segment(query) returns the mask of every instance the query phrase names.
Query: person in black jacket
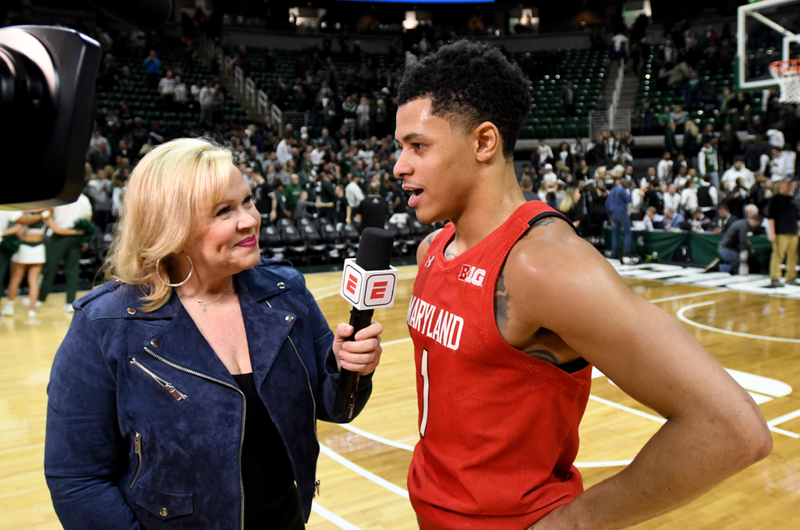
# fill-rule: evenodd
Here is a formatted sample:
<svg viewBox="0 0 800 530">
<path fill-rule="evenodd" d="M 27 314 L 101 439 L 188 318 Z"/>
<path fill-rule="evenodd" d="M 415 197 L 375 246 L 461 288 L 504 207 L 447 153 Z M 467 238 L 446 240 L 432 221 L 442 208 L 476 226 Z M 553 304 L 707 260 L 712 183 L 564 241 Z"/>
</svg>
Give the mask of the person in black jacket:
<svg viewBox="0 0 800 530">
<path fill-rule="evenodd" d="M 371 182 L 369 189 L 369 193 L 365 199 L 357 206 L 356 213 L 360 221 L 362 230 L 365 228 L 371 227 L 383 229 L 389 215 L 389 208 L 385 198 L 380 195 L 380 184 L 376 182 Z"/>
<path fill-rule="evenodd" d="M 730 272 L 737 267 L 739 259 L 739 252 L 742 250 L 749 250 L 750 244 L 747 233 L 751 233 L 760 226 L 762 219 L 758 213 L 745 219 L 739 219 L 733 222 L 729 227 L 721 241 L 718 247 L 718 253 L 721 261 L 719 268 L 721 272 Z"/>
</svg>

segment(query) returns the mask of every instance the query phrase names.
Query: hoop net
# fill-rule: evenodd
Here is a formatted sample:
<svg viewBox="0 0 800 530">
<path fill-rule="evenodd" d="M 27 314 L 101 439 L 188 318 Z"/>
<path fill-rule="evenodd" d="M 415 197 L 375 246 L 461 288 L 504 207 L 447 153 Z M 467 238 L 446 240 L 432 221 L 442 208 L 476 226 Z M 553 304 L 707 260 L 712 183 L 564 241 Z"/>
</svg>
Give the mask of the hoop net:
<svg viewBox="0 0 800 530">
<path fill-rule="evenodd" d="M 779 103 L 800 103 L 800 59 L 792 59 L 773 62 L 769 66 L 771 75 L 779 84 L 781 89 Z"/>
</svg>

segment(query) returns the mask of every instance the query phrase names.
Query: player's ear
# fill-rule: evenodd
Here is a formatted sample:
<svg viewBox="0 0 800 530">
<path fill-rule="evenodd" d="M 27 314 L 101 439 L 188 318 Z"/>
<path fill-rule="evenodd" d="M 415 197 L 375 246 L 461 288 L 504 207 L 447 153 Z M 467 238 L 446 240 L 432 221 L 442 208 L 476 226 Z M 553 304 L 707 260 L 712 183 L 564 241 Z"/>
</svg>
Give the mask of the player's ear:
<svg viewBox="0 0 800 530">
<path fill-rule="evenodd" d="M 483 122 L 476 127 L 473 132 L 476 140 L 476 148 L 475 152 L 476 160 L 480 162 L 485 163 L 492 159 L 498 152 L 502 152 L 502 140 L 498 129 L 492 122 Z"/>
</svg>

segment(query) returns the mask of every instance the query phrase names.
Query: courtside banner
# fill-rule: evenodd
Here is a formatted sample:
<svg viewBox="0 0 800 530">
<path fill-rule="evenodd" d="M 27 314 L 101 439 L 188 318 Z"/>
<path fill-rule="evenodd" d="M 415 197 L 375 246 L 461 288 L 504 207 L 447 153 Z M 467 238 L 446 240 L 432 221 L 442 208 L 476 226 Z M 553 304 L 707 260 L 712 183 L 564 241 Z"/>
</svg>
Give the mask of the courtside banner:
<svg viewBox="0 0 800 530">
<path fill-rule="evenodd" d="M 345 259 L 340 295 L 359 310 L 371 310 L 371 309 L 392 307 L 393 305 L 397 282 L 398 272 L 396 268 L 390 266 L 389 270 L 377 270 L 367 271 L 357 265 L 355 259 Z"/>
</svg>

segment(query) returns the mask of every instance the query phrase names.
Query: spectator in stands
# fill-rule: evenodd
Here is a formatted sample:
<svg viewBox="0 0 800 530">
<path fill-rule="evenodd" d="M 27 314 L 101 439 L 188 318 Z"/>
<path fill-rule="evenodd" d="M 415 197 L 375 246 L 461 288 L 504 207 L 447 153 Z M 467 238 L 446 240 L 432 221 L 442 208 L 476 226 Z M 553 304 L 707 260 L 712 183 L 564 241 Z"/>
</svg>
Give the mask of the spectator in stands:
<svg viewBox="0 0 800 530">
<path fill-rule="evenodd" d="M 158 87 L 160 74 L 161 62 L 158 58 L 155 50 L 150 50 L 149 55 L 143 62 L 147 78 L 147 84 L 149 89 L 155 89 Z"/>
<path fill-rule="evenodd" d="M 581 160 L 586 158 L 586 146 L 580 136 L 577 136 L 574 143 L 570 146 L 570 150 L 577 163 L 580 159 Z"/>
<path fill-rule="evenodd" d="M 214 123 L 222 123 L 225 119 L 224 115 L 225 105 L 225 95 L 220 85 L 216 84 L 213 92 L 211 105 L 212 109 L 212 114 Z"/>
<path fill-rule="evenodd" d="M 723 129 L 718 138 L 719 154 L 722 161 L 722 167 L 725 169 L 729 168 L 734 162 L 734 158 L 741 152 L 741 145 L 738 137 L 735 132 L 731 123 L 726 122 Z"/>
<path fill-rule="evenodd" d="M 644 221 L 645 229 L 648 231 L 652 231 L 658 229 L 663 229 L 664 225 L 664 216 L 658 214 L 656 208 L 651 206 L 646 209 L 645 215 L 643 221 Z"/>
<path fill-rule="evenodd" d="M 568 81 L 564 87 L 561 92 L 560 97 L 560 103 L 563 107 L 564 111 L 567 116 L 573 116 L 575 111 L 575 93 L 572 81 Z"/>
<path fill-rule="evenodd" d="M 628 54 L 628 38 L 622 28 L 611 38 L 612 45 L 611 46 L 612 51 L 611 60 L 619 60 L 620 65 L 623 65 Z"/>
<path fill-rule="evenodd" d="M 380 195 L 380 184 L 376 182 L 370 183 L 368 195 L 362 200 L 355 210 L 357 216 L 361 225 L 361 230 L 370 227 L 379 228 L 383 229 L 389 217 L 389 207 L 385 198 Z"/>
<path fill-rule="evenodd" d="M 210 127 L 214 122 L 213 110 L 214 90 L 211 86 L 210 81 L 206 81 L 204 86 L 199 94 L 199 102 L 201 113 L 200 119 L 202 125 Z"/>
<path fill-rule="evenodd" d="M 95 178 L 87 183 L 86 193 L 91 200 L 94 214 L 93 217 L 94 222 L 101 233 L 105 232 L 106 226 L 111 222 L 112 200 L 112 184 L 104 169 L 98 169 L 95 174 Z"/>
<path fill-rule="evenodd" d="M 717 210 L 717 217 L 714 222 L 715 227 L 714 234 L 725 234 L 730 229 L 731 225 L 739 219 L 738 217 L 732 214 L 730 205 L 726 202 L 721 202 Z"/>
<path fill-rule="evenodd" d="M 686 216 L 692 215 L 695 210 L 698 210 L 698 190 L 697 190 L 694 178 L 688 178 L 681 193 L 681 206 L 683 214 Z"/>
<path fill-rule="evenodd" d="M 719 190 L 719 162 L 717 152 L 713 146 L 710 138 L 704 137 L 703 142 L 703 146 L 698 155 L 698 164 L 699 172 L 701 177 L 709 176 L 711 184 L 715 189 Z"/>
<path fill-rule="evenodd" d="M 370 113 L 371 111 L 368 98 L 362 97 L 358 106 L 357 106 L 355 111 L 357 128 L 359 133 L 359 138 L 368 138 L 370 135 Z"/>
<path fill-rule="evenodd" d="M 675 134 L 681 134 L 685 132 L 685 126 L 688 119 L 688 113 L 683 109 L 681 105 L 676 105 L 673 110 L 669 117 L 670 121 L 675 124 L 676 128 L 675 129 Z"/>
<path fill-rule="evenodd" d="M 283 138 L 278 145 L 276 151 L 276 156 L 278 164 L 283 165 L 292 160 L 292 146 L 294 145 L 295 141 L 294 137 L 289 133 L 285 133 Z"/>
<path fill-rule="evenodd" d="M 567 187 L 564 197 L 560 204 L 558 210 L 564 214 L 572 223 L 575 228 L 579 230 L 583 216 L 581 198 L 581 191 L 576 187 Z"/>
<path fill-rule="evenodd" d="M 535 193 L 533 189 L 533 181 L 529 175 L 523 175 L 520 181 L 520 187 L 527 202 L 528 201 L 535 200 L 539 200 L 538 194 Z"/>
<path fill-rule="evenodd" d="M 664 211 L 664 230 L 666 231 L 680 229 L 680 224 L 685 221 L 684 217 L 673 208 L 671 207 L 666 207 Z"/>
<path fill-rule="evenodd" d="M 180 76 L 175 76 L 175 84 L 173 97 L 174 109 L 180 112 L 184 112 L 187 110 L 189 101 L 188 96 L 188 90 L 186 84 L 182 80 Z"/>
<path fill-rule="evenodd" d="M 158 82 L 158 90 L 162 98 L 162 106 L 169 110 L 171 110 L 173 106 L 174 97 L 176 81 L 173 77 L 173 73 L 171 70 L 167 70 L 165 76 Z"/>
<path fill-rule="evenodd" d="M 774 183 L 777 182 L 786 177 L 794 178 L 795 174 L 796 152 L 790 149 L 782 149 L 772 148 L 772 158 L 770 164 L 770 175 Z"/>
<path fill-rule="evenodd" d="M 691 75 L 688 80 L 684 83 L 683 92 L 683 96 L 687 103 L 687 109 L 692 110 L 700 107 L 701 103 L 701 97 L 703 90 L 703 86 L 702 81 L 699 77 L 697 70 L 692 70 Z"/>
<path fill-rule="evenodd" d="M 684 135 L 682 151 L 688 160 L 693 160 L 699 151 L 698 146 L 698 141 L 699 129 L 695 122 L 688 120 L 684 126 Z M 675 108 L 680 108 L 679 106 Z"/>
<path fill-rule="evenodd" d="M 781 120 L 773 127 L 767 130 L 766 133 L 769 143 L 773 148 L 777 148 L 779 150 L 783 149 L 785 142 L 785 138 L 782 129 L 784 128 L 784 124 Z"/>
<path fill-rule="evenodd" d="M 545 171 L 541 178 L 542 183 L 543 183 L 548 191 L 555 188 L 558 182 L 558 178 L 557 174 L 553 172 L 553 166 L 549 163 L 545 165 Z"/>
<path fill-rule="evenodd" d="M 610 156 L 606 148 L 605 139 L 603 135 L 599 134 L 593 145 L 586 150 L 592 155 L 586 154 L 591 157 L 588 161 L 590 165 L 598 166 L 605 166 Z"/>
<path fill-rule="evenodd" d="M 770 282 L 769 287 L 780 287 L 781 267 L 786 261 L 786 283 L 790 285 L 800 285 L 797 279 L 796 267 L 798 262 L 798 233 L 800 217 L 800 211 L 793 195 L 795 188 L 795 182 L 787 177 L 779 182 L 779 193 L 773 196 L 769 201 L 767 209 L 768 227 L 767 236 L 773 247 L 770 265 Z"/>
<path fill-rule="evenodd" d="M 98 141 L 96 144 L 96 150 L 88 155 L 88 161 L 92 166 L 94 168 L 103 168 L 111 162 L 112 156 L 109 148 L 109 144 L 107 140 L 103 139 Z"/>
<path fill-rule="evenodd" d="M 698 206 L 707 218 L 714 221 L 716 214 L 716 208 L 719 201 L 719 196 L 716 188 L 711 185 L 711 178 L 707 173 L 702 179 L 700 187 L 697 190 L 697 196 Z"/>
<path fill-rule="evenodd" d="M 298 173 L 292 173 L 290 176 L 290 184 L 284 189 L 284 195 L 286 204 L 285 209 L 289 212 L 294 212 L 298 201 L 299 201 L 303 188 L 300 184 Z"/>
<path fill-rule="evenodd" d="M 345 189 L 345 195 L 349 208 L 353 211 L 355 211 L 359 205 L 364 199 L 364 194 L 361 188 L 361 173 L 357 172 L 348 174 L 348 183 Z"/>
<path fill-rule="evenodd" d="M 570 150 L 568 142 L 562 142 L 559 147 L 558 153 L 556 155 L 556 162 L 560 162 L 570 173 L 574 170 L 575 164 L 575 160 Z"/>
<path fill-rule="evenodd" d="M 671 159 L 671 151 L 665 151 L 662 158 L 659 162 L 657 166 L 657 175 L 660 181 L 665 182 L 670 182 L 670 175 L 672 171 L 673 163 Z"/>
<path fill-rule="evenodd" d="M 672 209 L 676 212 L 681 211 L 681 196 L 678 192 L 678 185 L 674 184 L 668 184 L 667 193 L 663 197 L 665 211 L 668 209 Z"/>
<path fill-rule="evenodd" d="M 745 188 L 750 189 L 755 183 L 755 178 L 752 172 L 744 166 L 742 158 L 738 158 L 733 162 L 733 166 L 724 173 L 722 179 L 722 185 L 723 189 L 729 192 L 736 190 L 736 181 L 740 179 Z"/>
<path fill-rule="evenodd" d="M 544 138 L 539 140 L 539 157 L 541 165 L 550 164 L 554 163 L 555 157 L 552 149 L 546 142 Z"/>
<path fill-rule="evenodd" d="M 631 198 L 628 192 L 628 180 L 614 179 L 614 186 L 605 202 L 605 209 L 611 219 L 611 223 L 613 227 L 611 257 L 616 259 L 619 255 L 619 232 L 624 231 L 624 237 L 623 256 L 629 256 L 632 238 L 631 229 L 631 221 L 629 213 L 629 206 L 631 203 Z"/>
</svg>

